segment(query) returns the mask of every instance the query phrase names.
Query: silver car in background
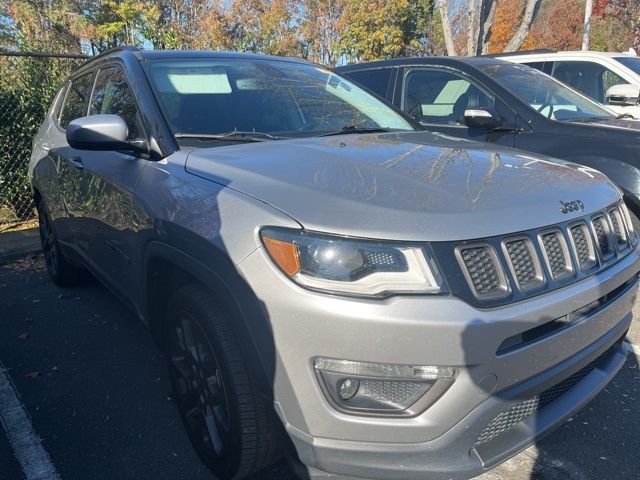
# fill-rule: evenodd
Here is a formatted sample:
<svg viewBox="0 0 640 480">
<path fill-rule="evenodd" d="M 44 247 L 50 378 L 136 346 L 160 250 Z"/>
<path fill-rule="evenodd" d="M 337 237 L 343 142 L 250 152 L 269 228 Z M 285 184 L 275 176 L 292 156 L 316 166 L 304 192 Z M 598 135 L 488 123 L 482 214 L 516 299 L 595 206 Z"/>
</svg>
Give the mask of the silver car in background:
<svg viewBox="0 0 640 480">
<path fill-rule="evenodd" d="M 150 51 L 120 48 L 85 63 L 61 89 L 34 142 L 30 171 L 47 266 L 55 283 L 71 286 L 87 269 L 126 302 L 155 335 L 166 354 L 176 402 L 195 449 L 219 479 L 242 479 L 270 464 L 286 451 L 299 474 L 384 479 L 468 478 L 489 469 L 523 449 L 585 406 L 614 376 L 626 359 L 621 345 L 631 322 L 631 309 L 637 293 L 640 249 L 619 190 L 597 170 L 418 130 L 407 116 L 325 68 L 298 60 L 233 53 Z"/>
</svg>

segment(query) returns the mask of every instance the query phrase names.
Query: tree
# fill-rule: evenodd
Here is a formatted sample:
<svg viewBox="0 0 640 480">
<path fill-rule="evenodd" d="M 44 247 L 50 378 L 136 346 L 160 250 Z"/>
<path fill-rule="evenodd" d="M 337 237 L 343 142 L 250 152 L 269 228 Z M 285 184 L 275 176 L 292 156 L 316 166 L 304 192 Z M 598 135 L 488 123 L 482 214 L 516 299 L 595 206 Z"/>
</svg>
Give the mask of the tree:
<svg viewBox="0 0 640 480">
<path fill-rule="evenodd" d="M 297 3 L 293 0 L 235 0 L 231 6 L 230 17 L 231 26 L 229 31 L 231 48 L 237 50 L 278 55 L 298 55 L 300 51 L 300 46 L 294 22 L 297 16 Z"/>
<path fill-rule="evenodd" d="M 547 48 L 559 50 L 580 50 L 583 26 L 584 4 L 581 0 L 547 0 L 542 6 L 538 19 L 532 28 L 527 39 L 523 45 L 523 48 L 531 49 L 536 48 Z"/>
<path fill-rule="evenodd" d="M 445 0 L 440 0 L 439 6 L 447 48 L 450 55 L 455 54 L 457 49 L 455 45 L 460 43 L 461 36 L 465 36 L 466 54 L 471 56 L 488 53 L 493 35 L 494 22 L 497 10 L 507 11 L 509 15 L 503 15 L 501 19 L 515 26 L 512 28 L 499 26 L 503 35 L 505 30 L 511 31 L 511 36 L 504 44 L 504 51 L 516 51 L 523 45 L 538 13 L 541 0 L 526 0 L 526 2 L 512 2 L 508 0 L 470 0 L 466 5 L 466 12 L 462 14 L 462 5 L 458 2 L 453 11 L 453 18 L 464 19 L 458 22 L 458 31 L 454 32 L 450 6 Z"/>
<path fill-rule="evenodd" d="M 633 47 L 636 51 L 640 51 L 640 0 L 594 0 L 593 11 L 593 16 L 605 21 L 610 20 L 614 20 L 615 25 L 622 28 L 623 34 L 629 43 L 629 47 Z"/>
<path fill-rule="evenodd" d="M 102 0 L 98 5 L 93 22 L 95 26 L 95 40 L 91 42 L 93 48 L 98 51 L 124 44 L 140 46 L 156 29 L 156 25 L 159 17 L 159 12 L 156 6 L 146 1 L 130 0 Z"/>
<path fill-rule="evenodd" d="M 439 0 L 439 4 L 438 7 L 441 18 L 442 27 L 447 51 L 449 56 L 456 56 L 457 54 L 453 37 L 450 18 L 449 17 L 449 8 L 447 0 Z"/>
<path fill-rule="evenodd" d="M 363 2 L 359 0 L 348 0 L 340 22 L 341 36 L 339 42 L 340 51 L 349 61 L 359 60 L 363 61 L 409 55 L 421 54 L 436 46 L 433 38 L 426 29 L 436 24 L 435 2 L 431 0 L 372 0 L 368 2 Z"/>
<path fill-rule="evenodd" d="M 304 55 L 311 61 L 333 66 L 339 61 L 339 46 L 341 18 L 346 5 L 346 0 L 301 0 L 300 4 L 301 14 L 300 31 Z"/>
</svg>

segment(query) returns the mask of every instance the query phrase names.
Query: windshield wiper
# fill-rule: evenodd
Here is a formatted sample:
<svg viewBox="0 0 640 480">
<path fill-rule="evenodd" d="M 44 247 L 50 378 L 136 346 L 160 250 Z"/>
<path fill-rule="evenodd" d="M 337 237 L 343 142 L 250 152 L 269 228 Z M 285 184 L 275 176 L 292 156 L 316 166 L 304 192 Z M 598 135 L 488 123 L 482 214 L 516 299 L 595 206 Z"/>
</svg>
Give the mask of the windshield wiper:
<svg viewBox="0 0 640 480">
<path fill-rule="evenodd" d="M 261 132 L 237 131 L 228 132 L 217 134 L 206 134 L 178 133 L 174 134 L 175 138 L 180 139 L 184 138 L 189 139 L 191 138 L 196 139 L 212 140 L 231 141 L 257 142 L 271 140 L 278 140 L 286 138 L 284 137 L 279 137 L 267 133 Z"/>
<path fill-rule="evenodd" d="M 374 133 L 389 132 L 394 130 L 394 129 L 383 127 L 368 128 L 364 127 L 360 127 L 356 125 L 348 125 L 337 131 L 326 133 L 318 136 L 328 136 L 348 134 L 369 133 Z"/>
<path fill-rule="evenodd" d="M 615 118 L 618 119 L 634 119 L 636 118 L 632 115 L 628 113 L 621 113 Z"/>
</svg>

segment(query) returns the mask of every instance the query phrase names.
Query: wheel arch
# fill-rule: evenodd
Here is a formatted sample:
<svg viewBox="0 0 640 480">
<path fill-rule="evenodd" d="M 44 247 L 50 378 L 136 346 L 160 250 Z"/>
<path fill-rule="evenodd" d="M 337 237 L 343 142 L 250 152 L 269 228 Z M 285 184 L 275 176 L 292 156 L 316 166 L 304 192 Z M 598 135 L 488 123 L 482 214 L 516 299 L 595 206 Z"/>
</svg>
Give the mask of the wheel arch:
<svg viewBox="0 0 640 480">
<path fill-rule="evenodd" d="M 184 285 L 192 283 L 199 283 L 209 290 L 217 303 L 228 317 L 240 344 L 247 365 L 255 375 L 262 393 L 272 399 L 273 395 L 272 383 L 275 366 L 275 348 L 267 315 L 264 307 L 230 261 L 226 260 L 213 265 L 210 259 L 220 257 L 212 254 L 206 259 L 199 259 L 168 244 L 158 241 L 151 241 L 145 249 L 142 294 L 143 316 L 159 346 L 164 347 L 163 335 L 166 307 L 172 292 Z"/>
</svg>

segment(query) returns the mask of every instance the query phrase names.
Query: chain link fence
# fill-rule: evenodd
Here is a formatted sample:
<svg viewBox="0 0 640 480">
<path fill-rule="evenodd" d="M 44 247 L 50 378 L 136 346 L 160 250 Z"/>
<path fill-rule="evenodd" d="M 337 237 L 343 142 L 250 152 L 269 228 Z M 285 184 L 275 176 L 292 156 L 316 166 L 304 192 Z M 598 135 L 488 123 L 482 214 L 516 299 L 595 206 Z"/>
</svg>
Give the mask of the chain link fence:
<svg viewBox="0 0 640 480">
<path fill-rule="evenodd" d="M 27 171 L 31 150 L 32 141 L 59 87 L 66 78 L 85 60 L 85 56 L 27 52 L 0 52 L 0 232 L 14 225 L 34 219 L 36 215 L 28 181 Z"/>
</svg>

